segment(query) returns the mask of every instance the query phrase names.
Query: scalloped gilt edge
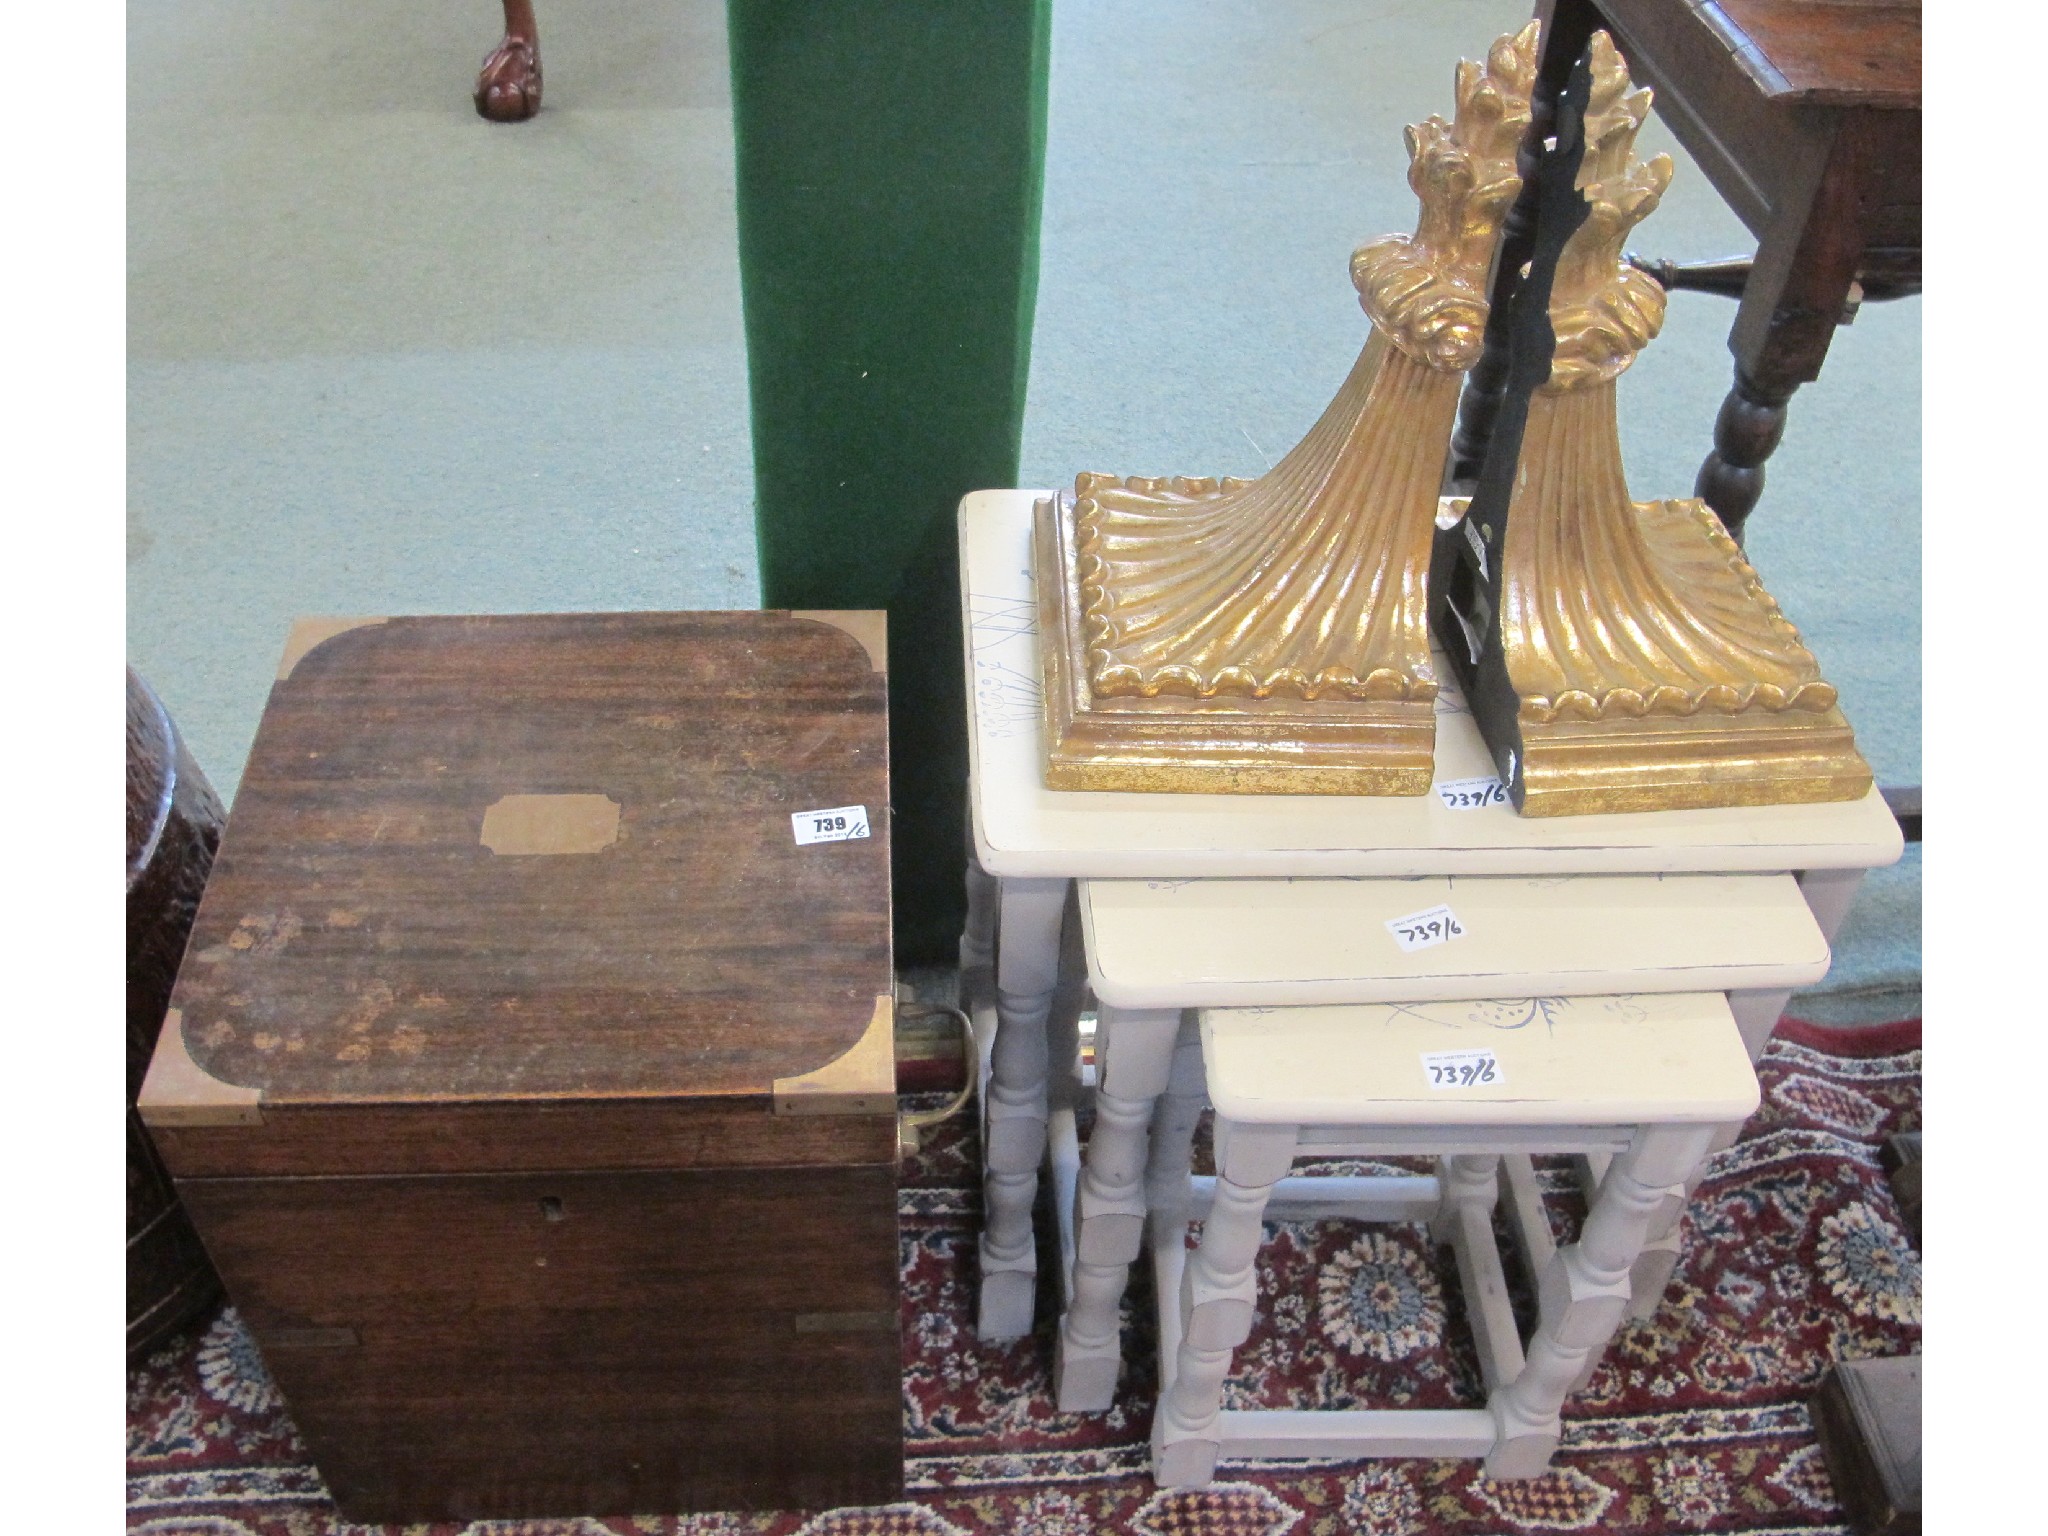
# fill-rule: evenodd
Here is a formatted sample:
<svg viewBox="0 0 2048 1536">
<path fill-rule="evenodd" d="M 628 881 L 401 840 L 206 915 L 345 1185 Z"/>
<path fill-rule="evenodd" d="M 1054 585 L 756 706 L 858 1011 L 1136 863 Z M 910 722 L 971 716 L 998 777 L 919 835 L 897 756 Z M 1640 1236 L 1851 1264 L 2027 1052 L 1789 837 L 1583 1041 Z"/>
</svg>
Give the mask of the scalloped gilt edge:
<svg viewBox="0 0 2048 1536">
<path fill-rule="evenodd" d="M 1806 649 L 1799 634 L 1711 508 L 1698 498 L 1670 498 L 1634 504 L 1638 516 L 1658 508 L 1674 508 L 1691 516 L 1715 551 L 1726 559 L 1745 596 L 1760 609 L 1767 624 L 1803 653 L 1817 676 L 1790 689 L 1763 681 L 1744 685 L 1716 684 L 1692 690 L 1664 683 L 1646 692 L 1621 686 L 1595 694 L 1576 688 L 1553 696 L 1524 696 L 1518 714 L 1524 722 L 1547 724 L 1569 721 L 1589 722 L 1650 717 L 1688 718 L 1702 713 L 1736 715 L 1758 708 L 1770 713 L 1798 711 L 1820 714 L 1838 705 L 1838 689 L 1818 676 L 1818 660 Z"/>
<path fill-rule="evenodd" d="M 1150 495 L 1170 494 L 1197 501 L 1249 487 L 1255 481 L 1240 477 L 1126 476 L 1085 471 L 1077 476 L 1074 512 L 1076 556 L 1090 685 L 1098 693 L 1149 698 L 1164 696 L 1209 699 L 1220 697 L 1287 698 L 1315 701 L 1328 698 L 1388 702 L 1434 701 L 1438 691 L 1437 679 L 1387 667 L 1374 668 L 1362 678 L 1351 668 L 1326 668 L 1312 676 L 1295 667 L 1283 667 L 1261 674 L 1240 666 L 1226 666 L 1209 675 L 1176 663 L 1147 669 L 1115 661 L 1110 649 L 1120 640 L 1107 563 L 1092 547 L 1098 533 L 1090 517 L 1103 511 L 1092 493 L 1108 487 Z"/>
</svg>

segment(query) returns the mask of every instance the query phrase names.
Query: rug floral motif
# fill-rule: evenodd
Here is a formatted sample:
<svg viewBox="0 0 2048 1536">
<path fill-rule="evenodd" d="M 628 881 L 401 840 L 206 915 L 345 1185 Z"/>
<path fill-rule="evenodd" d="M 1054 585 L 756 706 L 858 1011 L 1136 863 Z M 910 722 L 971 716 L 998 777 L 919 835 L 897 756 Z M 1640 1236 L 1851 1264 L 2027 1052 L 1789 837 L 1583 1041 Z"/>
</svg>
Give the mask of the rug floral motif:
<svg viewBox="0 0 2048 1536">
<path fill-rule="evenodd" d="M 955 1124 L 906 1167 L 900 1196 L 907 1480 L 902 1502 L 877 1508 L 364 1528 L 339 1519 L 249 1336 L 229 1307 L 129 1372 L 129 1530 L 156 1536 L 710 1536 L 1089 1536 L 1498 1536 L 1509 1532 L 1847 1533 L 1806 1406 L 1831 1361 L 1919 1351 L 1921 1270 L 1877 1159 L 1884 1137 L 1919 1127 L 1918 1021 L 1857 1032 L 1786 1023 L 1760 1065 L 1766 1100 L 1737 1145 L 1714 1157 L 1684 1220 L 1682 1261 L 1655 1316 L 1625 1325 L 1566 1415 L 1563 1447 L 1544 1478 L 1494 1483 L 1466 1460 L 1228 1464 L 1205 1490 L 1157 1491 L 1148 1476 L 1147 1436 L 1153 1401 L 1154 1298 L 1141 1272 L 1125 1302 L 1126 1370 L 1113 1408 L 1104 1415 L 1061 1415 L 1051 1399 L 1051 1323 L 1013 1344 L 981 1344 L 971 1326 L 979 1194 L 972 1127 Z M 1269 1223 L 1259 1271 L 1260 1320 L 1225 1388 L 1228 1407 L 1479 1406 L 1484 1397 L 1449 1251 L 1432 1249 L 1421 1226 Z M 1568 1168 L 1538 1165 L 1559 1241 L 1571 1236 L 1584 1208 Z"/>
</svg>

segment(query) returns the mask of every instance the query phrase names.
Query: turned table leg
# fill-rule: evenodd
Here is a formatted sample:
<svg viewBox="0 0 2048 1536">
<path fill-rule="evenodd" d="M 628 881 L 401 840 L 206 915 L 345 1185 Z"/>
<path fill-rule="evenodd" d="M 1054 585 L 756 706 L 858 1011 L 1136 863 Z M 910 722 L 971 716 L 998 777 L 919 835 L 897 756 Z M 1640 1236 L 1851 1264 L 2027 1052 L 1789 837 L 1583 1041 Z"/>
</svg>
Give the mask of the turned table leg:
<svg viewBox="0 0 2048 1536">
<path fill-rule="evenodd" d="M 1218 1176 L 1200 1244 L 1184 1271 L 1180 1297 L 1159 1297 L 1160 1307 L 1178 1305 L 1184 1326 L 1173 1375 L 1155 1410 L 1151 1441 L 1154 1479 L 1162 1487 L 1198 1487 L 1212 1480 L 1221 1445 L 1222 1390 L 1235 1349 L 1248 1338 L 1256 1313 L 1256 1263 L 1262 1240 L 1263 1214 L 1274 1187 L 1290 1167 L 1299 1131 L 1291 1125 L 1233 1125 L 1219 1118 L 1216 1127 Z"/>
<path fill-rule="evenodd" d="M 1489 1405 L 1497 1426 L 1497 1442 L 1483 1464 L 1487 1477 L 1531 1478 L 1545 1471 L 1562 1435 L 1560 1411 L 1566 1397 L 1617 1329 L 1631 1301 L 1631 1271 L 1649 1230 L 1684 1204 L 1684 1181 L 1695 1172 L 1716 1130 L 1712 1126 L 1643 1126 L 1607 1172 L 1577 1242 L 1557 1251 L 1538 1281 L 1539 1321 L 1516 1379 L 1491 1393 Z"/>
<path fill-rule="evenodd" d="M 1142 1250 L 1146 1211 L 1145 1181 L 1149 1129 L 1155 1102 L 1167 1088 L 1180 1020 L 1179 1010 L 1127 1010 L 1104 1006 L 1098 1010 L 1095 1117 L 1074 1202 L 1075 1245 L 1072 1301 L 1062 1322 L 1055 1357 L 1055 1397 L 1062 1412 L 1102 1412 L 1111 1406 L 1120 1369 L 1120 1304 L 1131 1266 Z"/>
<path fill-rule="evenodd" d="M 1165 1092 L 1155 1106 L 1150 1134 L 1146 1178 L 1146 1208 L 1148 1221 L 1185 1222 L 1192 1195 L 1193 1144 L 1208 1096 L 1196 1013 L 1185 1012 L 1174 1044 Z"/>
<path fill-rule="evenodd" d="M 1712 507 L 1732 536 L 1740 540 L 1747 516 L 1760 497 L 1765 481 L 1764 463 L 1781 441 L 1787 414 L 1786 407 L 1797 384 L 1762 384 L 1738 363 L 1734 385 L 1716 416 L 1712 448 L 1695 479 L 1694 495 Z"/>
<path fill-rule="evenodd" d="M 958 949 L 960 1006 L 971 1015 L 993 1002 L 996 931 L 1000 884 L 984 870 L 970 847 L 965 878 L 967 908 L 966 919 Z"/>
<path fill-rule="evenodd" d="M 1643 1320 L 1655 1314 L 1683 1252 L 1677 1227 L 1681 1209 L 1672 1209 L 1667 1219 L 1653 1225 L 1634 1267 L 1630 1316 Z M 1823 937 L 1832 945 L 1867 871 L 1861 869 L 1801 871 L 1796 878 Z M 1785 989 L 1732 992 L 1728 996 L 1729 1005 L 1752 1063 L 1759 1061 L 1792 994 Z M 1742 1126 L 1738 1124 L 1724 1127 L 1709 1146 L 1710 1153 L 1724 1150 L 1739 1141 Z M 1584 1171 L 1583 1184 L 1590 1199 L 1606 1167 L 1605 1159 L 1592 1159 Z M 1687 1186 L 1688 1196 L 1698 1175 Z"/>
<path fill-rule="evenodd" d="M 1468 1206 L 1490 1213 L 1496 1199 L 1498 1170 L 1502 1158 L 1497 1154 L 1457 1154 L 1439 1160 L 1440 1206 L 1430 1223 L 1430 1238 L 1434 1244 L 1447 1245 L 1456 1242 L 1463 1209 Z"/>
<path fill-rule="evenodd" d="M 997 1025 L 983 1110 L 984 1218 L 981 1240 L 978 1333 L 986 1340 L 1018 1338 L 1031 1332 L 1037 1269 L 1032 1214 L 1040 1165 L 1046 1150 L 1050 1064 L 1047 1026 L 1058 980 L 1061 927 L 1070 882 L 1063 879 L 1010 879 L 1002 881 L 997 922 Z"/>
<path fill-rule="evenodd" d="M 532 117 L 541 108 L 542 72 L 532 0 L 503 0 L 504 37 L 483 62 L 473 94 L 477 112 L 494 122 L 518 122 Z"/>
<path fill-rule="evenodd" d="M 1716 420 L 1713 449 L 1699 471 L 1694 494 L 1708 503 L 1737 540 L 1765 485 L 1765 463 L 1783 435 L 1788 401 L 1799 386 L 1816 378 L 1848 303 L 1864 248 L 1865 193 L 1874 182 L 1867 162 L 1886 151 L 1881 139 L 1861 117 L 1850 116 L 1829 132 L 1813 131 L 1802 145 L 1790 182 L 1775 201 L 1776 212 L 1761 237 L 1728 344 L 1736 362 L 1735 383 Z"/>
<path fill-rule="evenodd" d="M 1652 1223 L 1633 1268 L 1630 1316 L 1641 1321 L 1655 1315 L 1684 1253 L 1678 1224 L 1684 1208 L 1680 1204 Z M 1759 1060 L 1791 995 L 1787 989 L 1763 991 L 1736 991 L 1728 994 L 1729 1006 L 1752 1063 Z M 1590 1203 L 1610 1163 L 1604 1155 L 1595 1155 L 1580 1162 L 1580 1185 Z M 1709 1154 L 1732 1147 L 1740 1139 L 1742 1123 L 1721 1127 L 1710 1144 Z M 1688 1199 L 1700 1176 L 1697 1171 L 1685 1186 Z M 1819 922 L 1825 935 L 1833 930 L 1824 918 Z M 1584 1367 L 1588 1379 L 1597 1359 Z M 1573 1389 L 1585 1384 L 1583 1377 Z"/>
</svg>

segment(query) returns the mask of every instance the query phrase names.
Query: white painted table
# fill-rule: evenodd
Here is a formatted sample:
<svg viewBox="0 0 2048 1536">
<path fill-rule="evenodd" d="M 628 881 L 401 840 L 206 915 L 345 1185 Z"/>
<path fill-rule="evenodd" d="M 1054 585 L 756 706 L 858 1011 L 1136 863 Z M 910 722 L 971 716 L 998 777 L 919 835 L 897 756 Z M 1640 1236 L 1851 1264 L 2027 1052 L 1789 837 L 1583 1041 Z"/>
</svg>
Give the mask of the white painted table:
<svg viewBox="0 0 2048 1536">
<path fill-rule="evenodd" d="M 1794 878 L 1784 874 L 1668 875 L 1453 876 L 1395 879 L 1082 881 L 1078 895 L 1091 990 L 1100 1003 L 1123 1009 L 1245 1007 L 1683 991 L 1776 991 L 1810 985 L 1825 976 L 1829 947 Z M 1446 910 L 1461 931 L 1447 940 L 1409 918 Z M 1420 934 L 1420 945 L 1404 948 L 1404 936 Z"/>
<path fill-rule="evenodd" d="M 1459 1032 L 1478 1044 L 1551 1038 L 1563 1017 L 1583 1018 L 1587 999 L 1623 1018 L 1657 1018 L 1663 995 L 1732 993 L 1767 1031 L 1786 991 L 1822 978 L 1829 948 L 1790 874 L 1433 877 L 1417 879 L 1080 881 L 1079 907 L 1090 988 L 1098 1000 L 1096 1117 L 1063 1239 L 1065 1302 L 1056 1357 L 1056 1395 L 1063 1412 L 1108 1409 L 1120 1369 L 1119 1302 L 1148 1217 L 1187 1203 L 1189 1142 L 1202 1107 L 1200 1058 L 1173 1072 L 1174 1043 L 1190 1044 L 1182 1010 L 1283 1021 L 1329 1057 L 1327 1078 L 1346 1103 L 1359 1098 L 1359 1062 L 1379 1061 L 1379 1036 L 1395 1025 Z M 1657 1222 L 1631 1263 L 1645 1310 L 1653 1308 L 1677 1259 L 1676 1206 Z M 1527 1247 L 1549 1241 L 1531 1166 L 1521 1157 L 1505 1192 Z M 1300 1067 L 1302 1041 L 1274 1045 L 1274 1063 Z M 1304 1197 L 1326 1205 L 1340 1188 L 1318 1179 Z M 1260 1040 L 1278 1037 L 1255 1022 L 1240 1026 Z M 1729 1009 L 1717 994 L 1711 1005 L 1724 1020 Z M 1327 1005 L 1392 1004 L 1376 1011 Z"/>
<path fill-rule="evenodd" d="M 1155 1478 L 1165 1486 L 1206 1483 L 1220 1457 L 1484 1456 L 1489 1477 L 1532 1477 L 1545 1469 L 1561 1438 L 1560 1408 L 1575 1382 L 1585 1380 L 1626 1310 L 1634 1261 L 1658 1219 L 1675 1210 L 1710 1143 L 1756 1109 L 1759 1085 L 1723 998 L 1697 994 L 1557 1000 L 1541 1026 L 1509 1031 L 1457 1004 L 1202 1011 L 1196 1049 L 1216 1111 L 1216 1167 L 1207 1200 L 1162 1207 L 1153 1246 L 1161 1325 L 1162 1383 L 1152 1434 Z M 1223 1410 L 1222 1382 L 1257 1313 L 1255 1270 L 1264 1219 L 1295 1156 L 1371 1156 L 1420 1152 L 1437 1157 L 1435 1177 L 1369 1176 L 1345 1180 L 1351 1215 L 1366 1220 L 1430 1220 L 1435 1239 L 1453 1246 L 1488 1397 L 1485 1409 Z M 1515 1325 L 1489 1217 L 1497 1169 L 1506 1154 L 1568 1151 L 1612 1156 L 1578 1240 L 1536 1264 L 1540 1317 L 1525 1350 Z M 1478 1047 L 1492 1060 L 1492 1079 L 1443 1088 L 1426 1063 Z M 1189 1219 L 1205 1221 L 1199 1249 L 1189 1257 L 1184 1239 Z"/>
<path fill-rule="evenodd" d="M 1074 879 L 1118 880 L 1752 873 L 1792 872 L 1822 936 L 1833 935 L 1865 869 L 1896 861 L 1904 845 L 1877 791 L 1854 803 L 1525 819 L 1503 804 L 1455 810 L 1436 794 L 1417 797 L 1183 795 L 1053 791 L 1045 788 L 1038 628 L 1029 549 L 1032 505 L 1048 492 L 1009 490 L 972 493 L 961 502 L 959 525 L 969 707 L 970 797 L 975 859 L 961 965 L 971 987 L 999 952 L 983 1100 L 986 1214 L 981 1245 L 980 1329 L 985 1338 L 1014 1337 L 1030 1331 L 1036 1268 L 1030 1217 L 1051 1114 L 1068 1087 L 1050 1072 L 1047 1020 L 1069 1025 L 1080 981 L 1068 964 L 1066 1004 L 1055 1018 L 1063 916 Z M 1493 771 L 1475 724 L 1448 687 L 1438 706 L 1437 782 L 1489 777 Z M 1752 990 L 1739 1014 L 1752 1053 L 1762 1048 L 1790 986 Z"/>
</svg>

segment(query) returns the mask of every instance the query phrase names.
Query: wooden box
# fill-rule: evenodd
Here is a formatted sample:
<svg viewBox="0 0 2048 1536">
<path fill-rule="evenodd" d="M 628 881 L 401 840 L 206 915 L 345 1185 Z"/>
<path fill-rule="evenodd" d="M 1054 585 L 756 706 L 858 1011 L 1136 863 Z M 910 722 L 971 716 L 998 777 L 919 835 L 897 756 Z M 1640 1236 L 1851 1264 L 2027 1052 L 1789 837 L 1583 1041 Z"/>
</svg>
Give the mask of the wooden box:
<svg viewBox="0 0 2048 1536">
<path fill-rule="evenodd" d="M 181 1194 L 344 1514 L 364 1522 L 870 1504 L 900 1495 L 901 1436 L 885 678 L 881 613 L 709 613 L 303 621 L 294 631 L 235 802 L 139 1105 Z M 870 835 L 799 843 L 793 815 L 856 807 Z"/>
</svg>

